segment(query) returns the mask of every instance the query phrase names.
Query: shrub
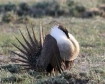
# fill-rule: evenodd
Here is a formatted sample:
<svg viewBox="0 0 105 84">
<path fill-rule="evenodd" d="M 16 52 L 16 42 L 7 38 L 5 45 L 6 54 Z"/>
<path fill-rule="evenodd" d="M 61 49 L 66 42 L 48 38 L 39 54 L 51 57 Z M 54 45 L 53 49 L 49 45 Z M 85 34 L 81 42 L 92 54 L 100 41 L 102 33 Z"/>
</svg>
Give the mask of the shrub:
<svg viewBox="0 0 105 84">
<path fill-rule="evenodd" d="M 61 9 L 57 10 L 57 17 L 59 15 L 60 16 L 65 14 L 65 11 Z"/>
<path fill-rule="evenodd" d="M 38 8 L 42 9 L 46 9 L 49 5 L 49 2 L 39 2 L 35 4 L 31 7 L 34 8 L 40 9 Z"/>
<path fill-rule="evenodd" d="M 77 5 L 76 7 L 75 5 L 75 9 L 79 12 L 82 13 L 86 11 L 85 7 L 81 5 Z"/>
<path fill-rule="evenodd" d="M 37 8 L 39 9 L 33 8 L 29 11 L 29 15 L 33 17 L 41 17 L 45 15 L 45 11 L 43 9 Z"/>
<path fill-rule="evenodd" d="M 63 12 L 61 11 L 60 11 L 59 7 L 60 9 L 60 4 L 59 6 L 58 2 L 54 1 L 50 2 L 40 2 L 33 5 L 31 9 L 31 15 L 32 13 L 34 17 L 40 17 L 46 14 L 46 15 L 53 16 L 58 15 L 58 13 L 61 14 Z"/>
<path fill-rule="evenodd" d="M 104 3 L 105 3 L 105 0 L 99 0 L 99 2 Z"/>
<path fill-rule="evenodd" d="M 67 0 L 67 3 L 66 3 L 68 7 L 74 6 L 75 4 L 76 3 L 72 0 Z"/>
<path fill-rule="evenodd" d="M 86 10 L 86 8 L 82 5 L 78 3 L 75 3 L 71 0 L 66 1 L 68 2 L 68 7 L 70 16 L 81 17 L 82 15 Z"/>
<path fill-rule="evenodd" d="M 37 2 L 39 3 L 34 3 L 36 4 L 32 5 L 30 12 L 29 10 L 29 15 L 33 17 L 40 17 L 44 16 L 46 11 L 45 11 L 48 6 L 49 6 L 49 2 Z"/>
<path fill-rule="evenodd" d="M 96 8 L 91 8 L 89 11 L 95 16 L 101 16 L 102 15 L 102 11 L 100 9 Z"/>
<path fill-rule="evenodd" d="M 47 6 L 45 13 L 46 11 L 46 15 L 55 16 L 59 15 L 58 14 L 58 10 L 60 13 L 60 8 L 59 10 L 60 6 L 58 3 L 59 2 L 54 1 L 50 3 L 49 2 L 48 8 Z"/>
<path fill-rule="evenodd" d="M 0 68 L 5 69 L 3 70 L 7 70 L 12 73 L 16 73 L 20 72 L 20 66 L 15 64 L 14 65 L 8 64 L 10 65 L 1 66 Z"/>
<path fill-rule="evenodd" d="M 104 11 L 105 13 L 105 4 L 101 4 L 99 7 L 99 9 Z"/>
<path fill-rule="evenodd" d="M 16 21 L 16 14 L 15 16 L 13 12 L 8 12 L 5 14 L 4 15 L 2 18 L 3 23 L 4 22 L 8 22 L 7 23 Z"/>
<path fill-rule="evenodd" d="M 83 13 L 82 17 L 85 18 L 89 18 L 93 17 L 93 16 L 92 12 L 88 11 L 84 12 L 86 13 Z"/>
<path fill-rule="evenodd" d="M 16 5 L 9 2 L 9 3 L 4 5 L 4 6 L 5 11 L 9 12 L 8 11 L 16 10 Z"/>
<path fill-rule="evenodd" d="M 0 13 L 3 13 L 5 9 L 4 10 L 4 5 L 0 5 Z"/>
<path fill-rule="evenodd" d="M 26 3 L 20 3 L 19 5 L 19 9 L 20 9 L 24 11 L 28 11 L 30 8 L 30 6 Z"/>
<path fill-rule="evenodd" d="M 72 16 L 79 17 L 80 16 L 79 12 L 74 8 L 76 7 L 73 7 L 69 9 L 69 13 L 71 17 Z"/>
<path fill-rule="evenodd" d="M 31 18 L 27 16 L 21 16 L 23 17 L 19 17 L 17 21 L 19 23 L 27 23 L 31 22 Z"/>
<path fill-rule="evenodd" d="M 16 81 L 18 83 L 22 81 L 23 79 L 18 76 L 12 75 L 14 76 L 12 76 L 5 78 L 1 78 L 1 82 L 7 84 L 6 82 L 13 83 L 14 84 Z"/>
<path fill-rule="evenodd" d="M 18 8 L 17 13 L 19 16 L 28 15 L 29 14 L 30 6 L 26 3 L 20 3 L 19 6 L 19 10 Z"/>
<path fill-rule="evenodd" d="M 22 16 L 24 15 L 28 15 L 28 11 L 25 11 L 21 9 L 19 9 L 16 11 L 17 15 Z"/>
<path fill-rule="evenodd" d="M 32 17 L 42 17 L 46 15 L 51 16 L 55 17 L 54 16 L 68 15 L 78 17 L 82 16 L 82 15 L 85 11 L 86 10 L 84 6 L 80 4 L 75 2 L 72 0 L 67 0 L 66 4 L 62 5 L 57 2 L 57 1 L 54 0 L 50 2 L 44 2 L 46 1 L 42 2 L 35 3 L 35 4 L 31 6 L 26 3 L 20 3 L 18 6 L 19 6 L 18 9 L 16 5 L 15 5 L 11 3 L 9 3 L 5 5 L 1 5 L 0 10 L 1 11 L 3 11 L 4 10 L 3 14 L 4 12 L 5 14 L 5 10 L 8 11 L 12 11 L 12 10 L 16 12 L 18 16 L 28 16 L 28 15 Z M 7 22 L 11 19 L 7 20 L 9 19 L 6 19 L 6 20 L 4 19 L 5 21 L 8 20 Z M 9 17 L 11 16 L 7 16 L 6 18 Z M 4 18 L 6 17 L 2 17 Z"/>
<path fill-rule="evenodd" d="M 81 17 L 85 11 L 86 10 L 84 6 L 81 5 L 77 5 L 73 8 L 75 9 L 71 9 L 74 10 L 72 12 L 72 16 L 79 17 Z"/>
</svg>

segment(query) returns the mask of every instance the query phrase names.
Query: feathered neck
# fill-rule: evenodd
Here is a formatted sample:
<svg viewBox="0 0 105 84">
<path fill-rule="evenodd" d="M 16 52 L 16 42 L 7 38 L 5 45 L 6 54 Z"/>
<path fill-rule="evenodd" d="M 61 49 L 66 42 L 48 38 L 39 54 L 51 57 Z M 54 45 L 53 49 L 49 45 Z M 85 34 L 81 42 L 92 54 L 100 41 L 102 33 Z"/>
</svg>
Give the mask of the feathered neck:
<svg viewBox="0 0 105 84">
<path fill-rule="evenodd" d="M 51 30 L 50 35 L 54 37 L 57 41 L 57 42 L 62 40 L 60 39 L 67 39 L 67 37 L 65 33 L 60 29 L 59 30 L 58 26 L 54 26 Z"/>
</svg>

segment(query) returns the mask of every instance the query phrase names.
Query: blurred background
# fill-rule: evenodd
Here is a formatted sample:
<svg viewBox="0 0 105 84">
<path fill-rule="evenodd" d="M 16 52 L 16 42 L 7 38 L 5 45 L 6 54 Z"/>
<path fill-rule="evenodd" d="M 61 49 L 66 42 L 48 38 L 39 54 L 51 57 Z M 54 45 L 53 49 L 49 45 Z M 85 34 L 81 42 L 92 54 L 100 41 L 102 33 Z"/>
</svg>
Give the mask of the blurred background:
<svg viewBox="0 0 105 84">
<path fill-rule="evenodd" d="M 1 17 L 0 21 L 3 22 L 15 22 L 24 21 L 22 22 L 30 20 L 32 18 L 40 18 L 48 16 L 53 17 L 62 17 L 60 16 L 69 17 L 88 18 L 91 18 L 96 16 L 105 17 L 105 3 L 104 5 L 105 1 L 103 0 L 49 0 L 51 1 L 47 0 L 0 0 L 0 19 Z"/>
<path fill-rule="evenodd" d="M 67 82 L 70 84 L 105 84 L 105 0 L 0 0 L 0 66 L 3 65 L 4 69 L 3 70 L 0 68 L 0 79 L 5 82 L 2 84 L 11 84 L 8 82 L 12 82 L 14 84 L 36 84 L 37 80 L 38 79 L 40 83 L 37 84 L 54 84 L 54 81 L 57 82 L 56 84 L 69 84 Z M 76 38 L 80 45 L 80 53 L 76 60 L 75 61 L 73 66 L 69 73 L 62 73 L 60 77 L 59 75 L 52 79 L 51 77 L 40 74 L 35 72 L 35 74 L 31 73 L 31 77 L 29 72 L 24 72 L 24 73 L 20 71 L 18 66 L 13 65 L 13 66 L 7 64 L 11 64 L 20 63 L 13 59 L 18 58 L 19 60 L 18 56 L 13 54 L 10 50 L 20 53 L 12 44 L 13 43 L 20 47 L 22 46 L 18 43 L 18 42 L 15 37 L 19 38 L 20 41 L 24 43 L 23 39 L 19 31 L 19 28 L 28 40 L 28 38 L 26 28 L 26 24 L 30 32 L 32 32 L 31 27 L 33 27 L 37 37 L 37 39 L 39 35 L 38 31 L 39 31 L 40 24 L 42 25 L 46 34 L 49 33 L 51 28 L 53 24 L 48 23 L 56 21 L 60 23 L 65 26 L 72 35 Z M 18 78 L 19 82 L 15 80 Z M 44 81 L 43 83 L 44 79 L 46 79 L 45 82 Z M 41 81 L 39 79 L 43 79 Z"/>
</svg>

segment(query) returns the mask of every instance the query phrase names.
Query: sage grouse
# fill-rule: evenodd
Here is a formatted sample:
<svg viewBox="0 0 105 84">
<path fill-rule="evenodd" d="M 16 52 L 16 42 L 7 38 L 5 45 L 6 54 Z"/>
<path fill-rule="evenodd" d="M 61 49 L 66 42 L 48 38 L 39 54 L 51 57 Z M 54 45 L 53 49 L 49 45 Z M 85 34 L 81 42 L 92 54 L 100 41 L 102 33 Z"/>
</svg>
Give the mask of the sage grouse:
<svg viewBox="0 0 105 84">
<path fill-rule="evenodd" d="M 14 44 L 13 44 L 16 48 L 20 50 L 22 54 L 19 54 L 15 52 L 12 52 L 18 55 L 18 56 L 22 58 L 23 59 L 16 59 L 19 61 L 23 62 L 23 64 L 20 64 L 26 68 L 24 69 L 32 69 L 36 71 L 45 71 L 49 73 L 51 73 L 53 70 L 61 73 L 61 72 L 65 70 L 69 70 L 71 67 L 73 63 L 74 59 L 76 59 L 79 53 L 79 44 L 76 39 L 71 35 L 73 34 L 68 33 L 68 30 L 62 26 L 61 25 L 57 25 L 55 26 L 51 29 L 51 30 L 50 34 L 47 34 L 44 39 L 44 36 L 43 29 L 44 28 L 40 27 L 40 38 L 39 42 L 36 38 L 33 28 L 32 29 L 33 35 L 31 35 L 28 29 L 29 28 L 25 28 L 27 29 L 27 31 L 29 39 L 29 41 L 27 40 L 21 31 L 20 32 L 25 42 L 25 44 L 21 42 L 18 38 L 16 38 L 19 43 L 20 43 L 23 48 L 22 49 L 17 46 Z"/>
</svg>

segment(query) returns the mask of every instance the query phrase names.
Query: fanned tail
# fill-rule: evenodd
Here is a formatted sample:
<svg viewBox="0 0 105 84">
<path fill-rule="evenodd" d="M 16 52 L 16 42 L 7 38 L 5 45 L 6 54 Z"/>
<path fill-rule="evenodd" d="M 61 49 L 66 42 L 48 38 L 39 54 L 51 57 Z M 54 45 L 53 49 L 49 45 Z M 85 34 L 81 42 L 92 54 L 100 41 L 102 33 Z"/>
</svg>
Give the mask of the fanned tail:
<svg viewBox="0 0 105 84">
<path fill-rule="evenodd" d="M 22 37 L 25 43 L 24 45 L 17 37 L 15 37 L 19 43 L 22 47 L 22 49 L 17 46 L 18 45 L 12 44 L 22 53 L 20 54 L 13 51 L 12 52 L 17 55 L 21 58 L 23 59 L 15 59 L 23 63 L 25 64 L 19 64 L 25 67 L 25 70 L 30 69 L 37 70 L 36 64 L 37 62 L 37 60 L 41 53 L 42 45 L 43 47 L 43 42 L 45 37 L 44 36 L 43 29 L 40 25 L 40 29 L 39 33 L 40 37 L 39 35 L 40 39 L 39 42 L 36 38 L 35 33 L 33 27 L 32 28 L 32 34 L 34 35 L 31 35 L 28 28 L 27 29 L 27 25 L 26 24 L 26 28 L 29 39 L 29 41 L 27 40 L 21 31 L 22 30 L 19 30 Z"/>
</svg>

